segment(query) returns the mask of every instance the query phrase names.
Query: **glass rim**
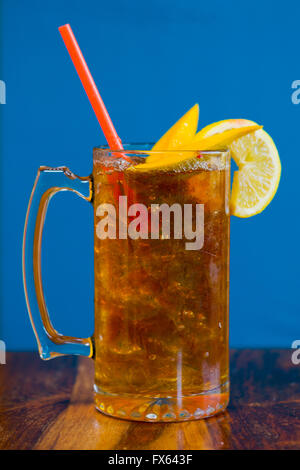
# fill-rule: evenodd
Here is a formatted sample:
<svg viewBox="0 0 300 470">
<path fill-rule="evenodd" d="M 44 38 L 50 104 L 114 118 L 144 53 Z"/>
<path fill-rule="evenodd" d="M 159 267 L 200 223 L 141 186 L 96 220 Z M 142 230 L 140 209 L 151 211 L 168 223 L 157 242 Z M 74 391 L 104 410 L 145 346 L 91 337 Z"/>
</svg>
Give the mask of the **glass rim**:
<svg viewBox="0 0 300 470">
<path fill-rule="evenodd" d="M 155 145 L 155 142 L 151 143 L 139 142 L 133 143 L 122 143 L 124 149 L 113 149 L 107 144 L 94 147 L 93 150 L 108 151 L 117 154 L 121 154 L 125 152 L 127 154 L 149 154 L 149 153 L 153 154 L 176 153 L 183 153 L 200 152 L 204 154 L 211 155 L 223 155 L 229 152 L 231 150 L 227 147 L 222 148 L 214 150 L 208 150 L 200 148 L 198 149 L 187 149 L 189 148 L 181 149 L 159 150 L 154 150 L 150 149 Z M 144 146 L 150 146 L 149 150 L 140 148 Z M 125 148 L 129 146 L 131 148 Z"/>
</svg>

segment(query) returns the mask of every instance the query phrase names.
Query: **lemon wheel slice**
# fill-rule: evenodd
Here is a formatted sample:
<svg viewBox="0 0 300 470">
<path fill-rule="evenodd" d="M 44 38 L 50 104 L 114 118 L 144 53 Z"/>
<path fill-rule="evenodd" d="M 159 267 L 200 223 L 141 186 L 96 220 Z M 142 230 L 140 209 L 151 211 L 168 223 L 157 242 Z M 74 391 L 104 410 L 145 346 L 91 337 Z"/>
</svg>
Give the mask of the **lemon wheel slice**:
<svg viewBox="0 0 300 470">
<path fill-rule="evenodd" d="M 234 173 L 231 200 L 231 214 L 240 217 L 250 217 L 263 211 L 273 198 L 277 190 L 279 184 L 281 172 L 281 165 L 277 149 L 272 139 L 264 130 L 260 129 L 253 133 L 242 137 L 233 142 L 230 146 L 231 154 L 240 169 Z"/>
<path fill-rule="evenodd" d="M 277 190 L 280 179 L 281 171 L 281 165 L 277 149 L 271 137 L 261 128 L 256 131 L 240 137 L 231 142 L 228 146 L 232 156 L 239 169 L 234 174 L 231 199 L 231 214 L 243 218 L 250 217 L 263 211 L 273 198 Z M 205 139 L 227 132 L 231 129 L 247 127 L 256 124 L 252 121 L 241 119 L 230 119 L 217 122 L 205 127 L 197 134 L 198 138 Z"/>
</svg>

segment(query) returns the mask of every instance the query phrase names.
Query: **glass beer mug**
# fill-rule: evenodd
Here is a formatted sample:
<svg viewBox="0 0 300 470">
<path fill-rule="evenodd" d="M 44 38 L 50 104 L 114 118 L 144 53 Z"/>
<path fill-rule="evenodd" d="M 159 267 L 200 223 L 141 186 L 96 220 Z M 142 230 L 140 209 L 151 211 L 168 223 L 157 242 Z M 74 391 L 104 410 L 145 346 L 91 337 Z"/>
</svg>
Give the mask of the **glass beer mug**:
<svg viewBox="0 0 300 470">
<path fill-rule="evenodd" d="M 229 397 L 229 365 L 228 330 L 230 159 L 228 151 L 189 151 L 189 159 L 171 168 L 143 170 L 142 165 L 146 156 L 151 154 L 151 145 L 127 146 L 123 150 L 131 161 L 124 160 L 121 151 L 113 151 L 104 147 L 94 149 L 92 176 L 78 177 L 65 167 L 54 168 L 40 167 L 29 202 L 24 231 L 23 256 L 24 287 L 28 310 L 41 358 L 45 360 L 68 354 L 84 355 L 93 359 L 95 364 L 94 392 L 96 408 L 105 414 L 124 419 L 155 422 L 166 421 L 181 421 L 204 418 L 213 415 L 226 408 Z M 41 247 L 43 227 L 48 204 L 53 195 L 63 190 L 70 190 L 92 204 L 94 209 L 94 228 L 95 332 L 89 339 L 66 336 L 57 332 L 51 322 L 44 297 L 41 274 Z M 164 158 L 164 152 L 159 151 L 160 158 Z M 140 163 L 139 171 L 133 167 Z"/>
</svg>

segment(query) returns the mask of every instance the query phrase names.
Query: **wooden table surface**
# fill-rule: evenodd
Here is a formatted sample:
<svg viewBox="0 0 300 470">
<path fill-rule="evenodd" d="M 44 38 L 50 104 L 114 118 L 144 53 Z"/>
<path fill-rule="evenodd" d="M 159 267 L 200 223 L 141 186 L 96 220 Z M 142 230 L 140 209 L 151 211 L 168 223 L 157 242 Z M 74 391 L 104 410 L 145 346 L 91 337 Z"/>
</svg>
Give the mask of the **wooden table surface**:
<svg viewBox="0 0 300 470">
<path fill-rule="evenodd" d="M 124 421 L 102 415 L 94 409 L 92 388 L 93 380 L 93 361 L 85 358 L 63 357 L 47 362 L 40 360 L 37 353 L 24 352 L 18 353 L 7 353 L 6 365 L 0 365 L 0 449 L 75 449 L 136 450 L 154 449 L 159 450 L 234 449 L 300 449 L 300 365 L 293 365 L 291 361 L 291 350 L 274 349 L 270 350 L 244 350 L 232 350 L 231 357 L 231 400 L 227 412 L 204 420 L 181 423 L 143 423 Z"/>
</svg>

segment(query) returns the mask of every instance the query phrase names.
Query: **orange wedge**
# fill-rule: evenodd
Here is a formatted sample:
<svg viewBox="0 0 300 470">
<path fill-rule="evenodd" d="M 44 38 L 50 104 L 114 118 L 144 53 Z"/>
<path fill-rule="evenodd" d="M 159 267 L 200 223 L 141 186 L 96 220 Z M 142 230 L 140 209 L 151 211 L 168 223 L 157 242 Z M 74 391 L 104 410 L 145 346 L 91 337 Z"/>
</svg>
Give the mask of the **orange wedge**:
<svg viewBox="0 0 300 470">
<path fill-rule="evenodd" d="M 176 149 L 181 147 L 191 140 L 195 136 L 197 129 L 198 125 L 199 113 L 199 105 L 195 104 L 192 108 L 177 121 L 158 141 L 152 148 L 153 151 L 163 151 Z"/>
</svg>

